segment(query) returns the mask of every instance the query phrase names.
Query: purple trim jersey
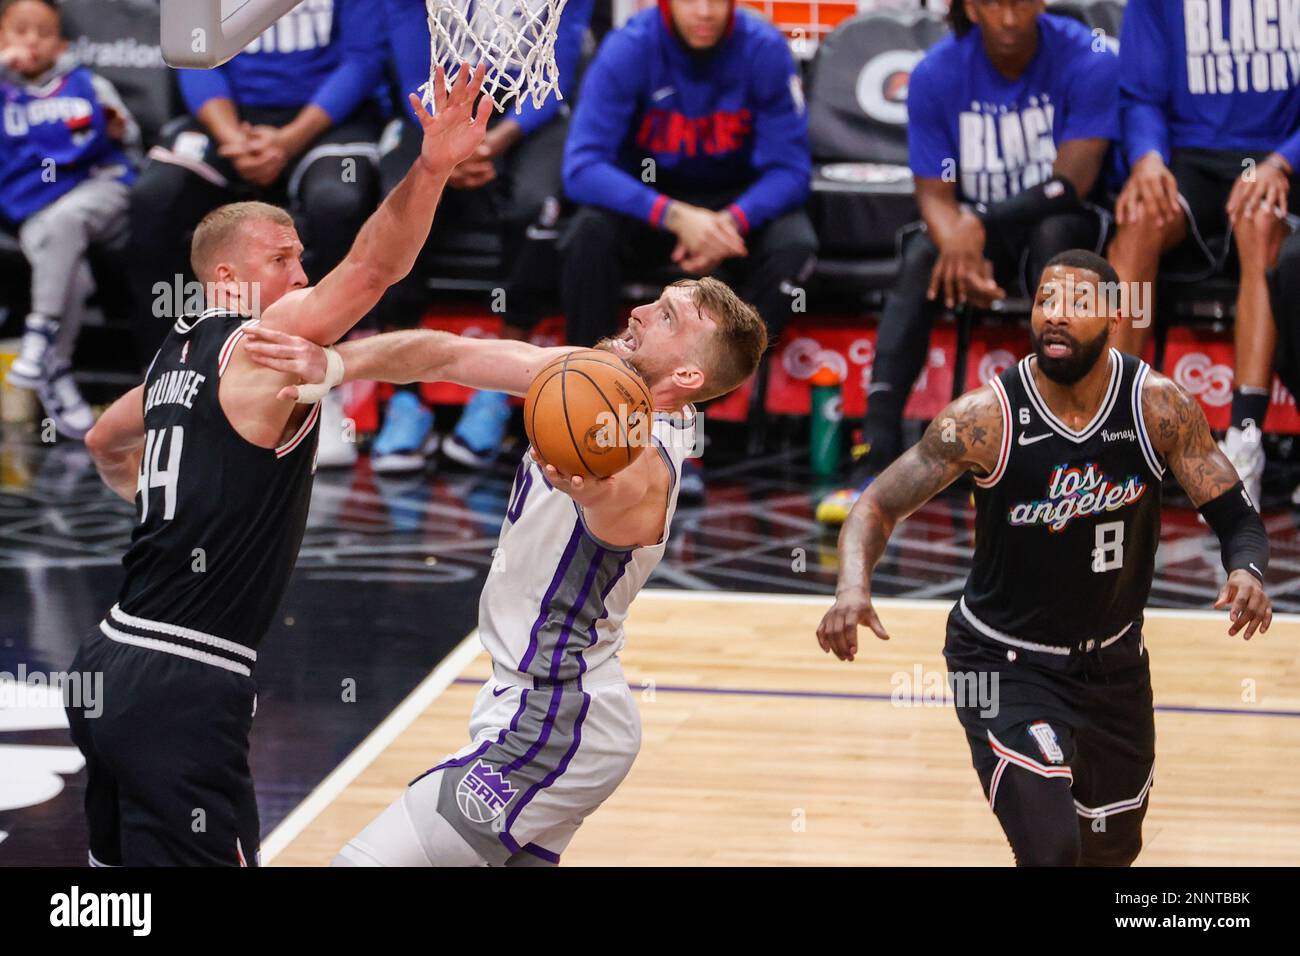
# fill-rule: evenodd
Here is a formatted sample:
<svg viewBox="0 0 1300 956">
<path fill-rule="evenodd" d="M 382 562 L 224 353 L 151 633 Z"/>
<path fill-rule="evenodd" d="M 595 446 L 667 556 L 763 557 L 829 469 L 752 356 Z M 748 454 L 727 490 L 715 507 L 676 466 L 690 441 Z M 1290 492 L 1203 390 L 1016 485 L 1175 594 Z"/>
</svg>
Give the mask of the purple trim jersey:
<svg viewBox="0 0 1300 956">
<path fill-rule="evenodd" d="M 479 623 L 481 640 L 495 661 L 506 668 L 550 680 L 574 680 L 617 654 L 624 641 L 623 624 L 631 603 L 663 555 L 677 499 L 683 460 L 690 456 L 695 442 L 695 410 L 689 405 L 679 414 L 656 413 L 652 433 L 654 445 L 642 454 L 659 454 L 672 475 L 663 537 L 654 545 L 626 549 L 605 544 L 585 527 L 579 506 L 567 495 L 551 486 L 526 452 L 518 468 L 498 546 L 480 600 Z"/>
</svg>

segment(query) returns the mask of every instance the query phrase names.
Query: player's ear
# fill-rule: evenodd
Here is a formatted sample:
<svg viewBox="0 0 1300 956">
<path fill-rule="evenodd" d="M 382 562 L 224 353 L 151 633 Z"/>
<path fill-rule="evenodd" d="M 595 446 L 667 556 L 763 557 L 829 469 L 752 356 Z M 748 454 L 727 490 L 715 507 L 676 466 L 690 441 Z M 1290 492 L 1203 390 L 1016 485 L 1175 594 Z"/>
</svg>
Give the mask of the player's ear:
<svg viewBox="0 0 1300 956">
<path fill-rule="evenodd" d="M 703 371 L 696 365 L 683 365 L 675 369 L 672 374 L 673 383 L 679 388 L 685 391 L 697 391 L 703 387 L 705 377 Z"/>
</svg>

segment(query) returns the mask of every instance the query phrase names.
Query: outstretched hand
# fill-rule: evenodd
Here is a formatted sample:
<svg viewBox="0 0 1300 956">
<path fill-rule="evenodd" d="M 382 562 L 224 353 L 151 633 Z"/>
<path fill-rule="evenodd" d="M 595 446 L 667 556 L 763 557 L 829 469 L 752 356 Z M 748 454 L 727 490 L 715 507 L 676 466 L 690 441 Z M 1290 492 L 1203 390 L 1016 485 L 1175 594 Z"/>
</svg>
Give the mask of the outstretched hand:
<svg viewBox="0 0 1300 956">
<path fill-rule="evenodd" d="M 303 338 L 258 324 L 249 327 L 245 332 L 243 340 L 245 351 L 255 364 L 300 378 L 304 384 L 318 384 L 325 381 L 329 369 L 324 348 Z M 278 400 L 297 401 L 299 397 L 299 386 L 291 385 L 281 389 L 277 395 Z"/>
<path fill-rule="evenodd" d="M 818 643 L 824 652 L 833 652 L 839 660 L 853 661 L 858 650 L 858 626 L 863 625 L 869 627 L 880 640 L 890 640 L 889 636 L 874 609 L 869 592 L 862 588 L 851 588 L 837 593 L 832 608 L 826 612 L 817 630 Z"/>
<path fill-rule="evenodd" d="M 1229 636 L 1235 635 L 1245 627 L 1244 640 L 1250 640 L 1257 628 L 1261 634 L 1268 631 L 1272 618 L 1272 606 L 1259 579 L 1246 570 L 1238 569 L 1230 573 L 1214 605 L 1217 610 L 1231 606 L 1230 617 L 1233 623 L 1228 632 Z"/>
<path fill-rule="evenodd" d="M 585 477 L 581 475 L 569 475 L 559 471 L 555 466 L 546 462 L 535 448 L 530 448 L 531 459 L 537 463 L 546 479 L 551 485 L 569 496 L 582 507 L 587 508 L 595 507 L 606 501 L 615 491 L 616 475 L 605 478 Z"/>
<path fill-rule="evenodd" d="M 456 166 L 473 155 L 484 139 L 488 119 L 493 108 L 491 97 L 485 95 L 479 100 L 476 112 L 473 105 L 480 92 L 486 71 L 486 65 L 480 63 L 471 76 L 463 64 L 451 88 L 447 91 L 443 67 L 438 66 L 431 84 L 434 112 L 430 114 L 417 94 L 410 94 L 409 100 L 423 130 L 421 160 L 435 172 L 449 175 Z"/>
</svg>

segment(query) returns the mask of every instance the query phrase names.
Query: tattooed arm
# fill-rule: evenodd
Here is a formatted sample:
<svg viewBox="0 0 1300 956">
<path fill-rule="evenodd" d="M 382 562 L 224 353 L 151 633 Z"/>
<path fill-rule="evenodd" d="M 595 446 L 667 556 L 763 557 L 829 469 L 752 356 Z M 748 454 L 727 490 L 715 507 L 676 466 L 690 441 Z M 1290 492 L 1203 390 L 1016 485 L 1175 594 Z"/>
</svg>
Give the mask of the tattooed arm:
<svg viewBox="0 0 1300 956">
<path fill-rule="evenodd" d="M 833 652 L 840 660 L 853 660 L 858 648 L 857 626 L 866 625 L 882 640 L 890 639 L 871 604 L 869 576 L 883 554 L 894 526 L 968 470 L 987 475 L 994 469 L 1002 437 L 1002 415 L 993 387 L 985 385 L 956 399 L 933 420 L 919 443 L 907 451 L 868 486 L 853 508 L 839 536 L 840 569 L 835 602 L 818 627 L 818 641 L 824 652 Z"/>
<path fill-rule="evenodd" d="M 1258 566 L 1266 568 L 1267 538 L 1256 510 L 1233 497 L 1218 501 L 1241 482 L 1238 473 L 1213 440 L 1203 411 L 1198 401 L 1164 375 L 1149 373 L 1142 392 L 1142 413 L 1146 429 L 1159 456 L 1164 459 L 1195 506 L 1200 509 L 1219 537 L 1226 556 L 1225 566 L 1233 562 L 1228 548 L 1253 548 L 1263 554 Z M 1244 639 L 1249 640 L 1258 628 L 1265 632 L 1271 623 L 1272 609 L 1261 580 L 1243 566 L 1230 570 L 1214 606 L 1220 609 L 1231 606 L 1229 635 L 1235 635 L 1245 626 Z"/>
<path fill-rule="evenodd" d="M 1211 436 L 1207 420 L 1198 401 L 1167 377 L 1153 371 L 1148 374 L 1142 393 L 1142 412 L 1148 433 L 1158 455 L 1165 460 L 1196 508 L 1224 493 L 1240 480 L 1237 471 L 1223 454 Z"/>
</svg>

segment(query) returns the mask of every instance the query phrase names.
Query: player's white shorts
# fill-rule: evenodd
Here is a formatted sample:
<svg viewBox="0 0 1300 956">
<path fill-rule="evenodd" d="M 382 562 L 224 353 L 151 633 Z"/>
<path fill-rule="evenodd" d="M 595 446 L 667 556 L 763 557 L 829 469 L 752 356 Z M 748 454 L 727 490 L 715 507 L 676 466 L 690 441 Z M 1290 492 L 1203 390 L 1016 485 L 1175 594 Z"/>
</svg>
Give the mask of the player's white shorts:
<svg viewBox="0 0 1300 956">
<path fill-rule="evenodd" d="M 612 794 L 628 772 L 640 747 L 640 716 L 617 659 L 612 658 L 576 681 L 553 687 L 534 687 L 532 678 L 498 666 L 477 695 L 470 722 L 471 743 L 415 780 L 403 795 L 342 851 L 337 863 L 395 865 L 471 865 L 557 862 L 584 818 Z"/>
</svg>

